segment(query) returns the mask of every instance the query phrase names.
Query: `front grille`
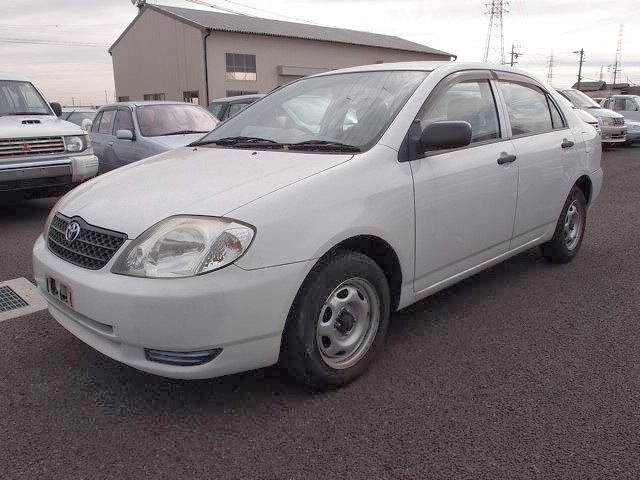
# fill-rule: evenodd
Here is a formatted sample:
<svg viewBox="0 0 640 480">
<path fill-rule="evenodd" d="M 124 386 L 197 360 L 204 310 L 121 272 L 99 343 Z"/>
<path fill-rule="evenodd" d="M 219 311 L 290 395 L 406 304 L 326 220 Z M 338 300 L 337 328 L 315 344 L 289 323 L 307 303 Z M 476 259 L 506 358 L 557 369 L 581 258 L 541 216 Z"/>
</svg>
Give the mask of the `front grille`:
<svg viewBox="0 0 640 480">
<path fill-rule="evenodd" d="M 145 349 L 145 357 L 150 361 L 163 364 L 187 367 L 201 365 L 210 362 L 222 352 L 222 349 L 219 348 L 215 349 L 202 351 L 182 352 L 165 351 L 150 349 Z"/>
<path fill-rule="evenodd" d="M 68 218 L 57 212 L 52 221 L 47 236 L 47 242 L 49 250 L 59 257 L 75 265 L 88 269 L 97 270 L 105 266 L 123 244 L 127 238 L 125 234 L 104 229 L 90 225 L 80 218 Z M 67 228 L 71 222 L 75 222 L 81 227 L 76 239 L 70 241 L 65 237 Z"/>
<path fill-rule="evenodd" d="M 72 183 L 72 176 L 58 176 L 56 177 L 51 177 L 27 179 L 4 181 L 6 182 L 0 182 L 0 192 L 37 188 L 55 187 L 69 185 Z"/>
<path fill-rule="evenodd" d="M 613 124 L 616 125 L 624 125 L 625 123 L 625 119 L 624 117 L 621 117 L 617 118 L 613 118 Z"/>
<path fill-rule="evenodd" d="M 65 151 L 65 145 L 62 137 L 38 137 L 36 138 L 26 138 L 0 139 L 0 158 L 9 157 L 64 153 Z"/>
</svg>

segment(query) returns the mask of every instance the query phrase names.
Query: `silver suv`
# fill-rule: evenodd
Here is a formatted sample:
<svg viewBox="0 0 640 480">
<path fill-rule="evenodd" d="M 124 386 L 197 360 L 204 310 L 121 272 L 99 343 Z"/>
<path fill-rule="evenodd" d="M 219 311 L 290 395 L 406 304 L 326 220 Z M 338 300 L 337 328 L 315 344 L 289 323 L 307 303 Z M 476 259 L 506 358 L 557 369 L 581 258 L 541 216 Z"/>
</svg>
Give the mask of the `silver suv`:
<svg viewBox="0 0 640 480">
<path fill-rule="evenodd" d="M 78 125 L 59 119 L 61 108 L 57 103 L 48 104 L 41 93 L 25 78 L 14 74 L 0 73 L 0 197 L 31 197 L 54 196 L 63 193 L 79 183 L 96 175 L 99 161 L 93 154 L 88 135 Z"/>
<path fill-rule="evenodd" d="M 634 143 L 640 143 L 640 96 L 636 95 L 624 95 L 614 95 L 602 101 L 602 106 L 612 110 L 624 116 L 628 128 L 627 133 L 627 140 L 629 144 Z"/>
<path fill-rule="evenodd" d="M 602 143 L 606 145 L 625 144 L 627 141 L 626 135 L 627 131 L 627 127 L 623 116 L 611 110 L 604 108 L 581 91 L 574 89 L 561 89 L 557 91 L 568 100 L 578 109 L 586 111 L 597 119 L 600 127 Z"/>
</svg>

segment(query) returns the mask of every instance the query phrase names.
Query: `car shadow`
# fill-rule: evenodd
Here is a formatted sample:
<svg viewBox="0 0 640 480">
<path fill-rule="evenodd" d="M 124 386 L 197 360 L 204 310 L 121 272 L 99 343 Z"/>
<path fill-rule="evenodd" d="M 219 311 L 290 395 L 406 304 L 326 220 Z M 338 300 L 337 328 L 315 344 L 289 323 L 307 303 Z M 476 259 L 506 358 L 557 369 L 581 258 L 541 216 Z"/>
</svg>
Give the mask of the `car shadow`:
<svg viewBox="0 0 640 480">
<path fill-rule="evenodd" d="M 40 221 L 44 222 L 50 210 L 55 204 L 58 199 L 57 197 L 27 200 L 14 200 L 0 199 L 0 226 L 9 225 L 20 223 L 36 221 Z"/>
<path fill-rule="evenodd" d="M 372 366 L 372 373 L 342 389 L 327 393 L 322 393 L 296 383 L 278 366 L 211 379 L 186 381 L 164 378 L 142 372 L 118 363 L 92 350 L 70 335 L 63 343 L 79 357 L 68 363 L 66 368 L 73 368 L 80 384 L 89 383 L 95 395 L 118 398 L 136 415 L 143 415 L 160 407 L 165 413 L 183 413 L 187 410 L 214 415 L 223 411 L 263 409 L 265 403 L 272 405 L 281 402 L 305 402 L 314 401 L 318 395 L 336 395 L 341 398 L 356 395 L 359 388 L 367 388 L 359 382 L 367 383 L 376 378 L 376 362 Z M 428 336 L 432 324 L 424 322 L 444 321 L 451 316 L 463 317 L 470 302 L 481 303 L 492 297 L 496 290 L 506 290 L 528 272 L 537 268 L 560 268 L 547 263 L 534 248 L 429 297 L 393 315 L 391 321 L 386 345 L 380 356 L 402 344 L 407 338 L 419 334 Z M 86 385 L 76 386 L 85 389 Z"/>
</svg>

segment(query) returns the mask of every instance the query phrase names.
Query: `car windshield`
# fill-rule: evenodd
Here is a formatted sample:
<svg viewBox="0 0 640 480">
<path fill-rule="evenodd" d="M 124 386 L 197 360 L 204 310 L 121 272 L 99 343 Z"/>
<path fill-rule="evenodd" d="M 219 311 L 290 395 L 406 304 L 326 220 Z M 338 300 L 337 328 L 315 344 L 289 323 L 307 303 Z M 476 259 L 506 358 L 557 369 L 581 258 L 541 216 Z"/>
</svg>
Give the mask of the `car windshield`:
<svg viewBox="0 0 640 480">
<path fill-rule="evenodd" d="M 285 148 L 305 150 L 361 151 L 371 147 L 380 137 L 414 91 L 430 72 L 424 71 L 378 71 L 337 74 L 307 78 L 295 82 L 275 91 L 250 108 L 239 113 L 201 140 L 199 144 L 215 143 L 233 148 L 261 147 L 268 148 Z"/>
<path fill-rule="evenodd" d="M 30 82 L 0 80 L 0 116 L 7 115 L 53 115 L 50 107 Z"/>
<path fill-rule="evenodd" d="M 577 90 L 564 90 L 560 92 L 562 94 L 572 102 L 575 107 L 582 109 L 598 109 L 602 108 L 599 104 L 582 92 Z"/>
<path fill-rule="evenodd" d="M 141 134 L 146 137 L 199 133 L 205 133 L 209 132 L 215 128 L 218 122 L 211 114 L 204 109 L 198 106 L 186 104 L 157 104 L 155 105 L 149 105 L 139 106 L 136 111 Z"/>
<path fill-rule="evenodd" d="M 83 120 L 87 119 L 93 121 L 96 116 L 96 112 L 81 112 L 75 111 L 70 113 L 66 119 L 68 121 L 81 126 L 83 121 Z"/>
</svg>

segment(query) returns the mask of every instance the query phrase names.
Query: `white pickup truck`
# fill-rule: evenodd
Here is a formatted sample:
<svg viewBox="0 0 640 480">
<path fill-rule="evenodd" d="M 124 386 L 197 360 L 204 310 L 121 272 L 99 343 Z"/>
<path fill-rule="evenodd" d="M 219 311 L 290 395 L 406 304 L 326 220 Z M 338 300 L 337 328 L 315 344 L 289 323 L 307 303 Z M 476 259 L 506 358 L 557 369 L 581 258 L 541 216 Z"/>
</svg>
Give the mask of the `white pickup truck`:
<svg viewBox="0 0 640 480">
<path fill-rule="evenodd" d="M 88 135 L 81 127 L 58 118 L 61 111 L 59 103 L 49 104 L 29 80 L 19 75 L 0 72 L 0 198 L 18 196 L 22 198 L 28 198 L 59 195 L 97 174 L 98 164 L 97 158 L 93 153 Z"/>
</svg>

